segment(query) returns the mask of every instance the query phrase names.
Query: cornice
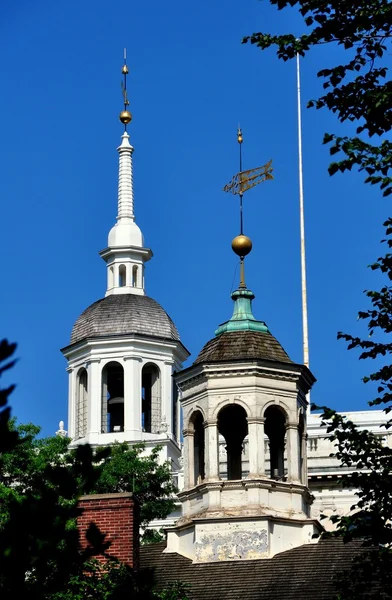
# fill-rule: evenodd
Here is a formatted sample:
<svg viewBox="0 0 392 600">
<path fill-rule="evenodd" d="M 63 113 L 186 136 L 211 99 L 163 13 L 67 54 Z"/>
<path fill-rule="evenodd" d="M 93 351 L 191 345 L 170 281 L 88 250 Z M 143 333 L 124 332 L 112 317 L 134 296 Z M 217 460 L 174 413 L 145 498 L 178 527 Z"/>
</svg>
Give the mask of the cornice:
<svg viewBox="0 0 392 600">
<path fill-rule="evenodd" d="M 268 489 L 287 493 L 289 492 L 303 495 L 310 500 L 311 495 L 306 485 L 297 483 L 277 481 L 272 479 L 264 478 L 250 479 L 205 481 L 198 485 L 186 490 L 179 492 L 178 496 L 181 501 L 185 499 L 189 500 L 209 491 L 218 490 L 222 491 L 225 490 L 258 489 Z"/>
<path fill-rule="evenodd" d="M 178 374 L 176 380 L 179 387 L 182 391 L 186 391 L 209 379 L 222 379 L 231 377 L 254 376 L 266 379 L 278 381 L 297 382 L 301 379 L 301 374 L 292 371 L 290 372 L 279 371 L 271 369 L 266 369 L 264 366 L 252 365 L 248 367 L 231 367 L 225 370 L 219 369 L 212 369 L 200 371 L 192 377 L 181 381 L 181 373 Z"/>
</svg>

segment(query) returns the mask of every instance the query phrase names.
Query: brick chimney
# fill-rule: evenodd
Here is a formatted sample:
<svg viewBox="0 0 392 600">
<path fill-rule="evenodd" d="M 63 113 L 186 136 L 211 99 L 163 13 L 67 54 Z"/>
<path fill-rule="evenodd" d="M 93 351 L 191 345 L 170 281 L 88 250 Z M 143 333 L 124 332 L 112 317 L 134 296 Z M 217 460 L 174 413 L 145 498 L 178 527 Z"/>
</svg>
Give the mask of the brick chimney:
<svg viewBox="0 0 392 600">
<path fill-rule="evenodd" d="M 99 528 L 102 534 L 106 534 L 106 541 L 112 542 L 106 554 L 114 557 L 133 568 L 137 569 L 139 564 L 139 508 L 131 493 L 113 493 L 111 494 L 99 494 L 83 496 L 79 499 L 79 506 L 82 511 L 78 518 L 78 526 L 81 546 L 84 550 L 88 545 L 85 534 L 92 522 Z M 96 557 L 104 562 L 108 559 L 101 555 Z"/>
</svg>

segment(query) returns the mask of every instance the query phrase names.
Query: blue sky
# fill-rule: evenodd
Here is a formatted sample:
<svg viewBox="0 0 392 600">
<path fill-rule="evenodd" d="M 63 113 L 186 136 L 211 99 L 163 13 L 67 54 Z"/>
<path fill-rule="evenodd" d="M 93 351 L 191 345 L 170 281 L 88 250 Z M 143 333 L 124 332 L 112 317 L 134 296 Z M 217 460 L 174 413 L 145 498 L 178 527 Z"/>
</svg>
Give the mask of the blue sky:
<svg viewBox="0 0 392 600">
<path fill-rule="evenodd" d="M 254 250 L 246 262 L 247 282 L 255 293 L 254 316 L 264 320 L 295 362 L 302 360 L 295 64 L 279 62 L 273 51 L 264 52 L 240 42 L 242 37 L 255 31 L 302 33 L 302 25 L 295 11 L 279 12 L 265 0 L 201 0 L 195 4 L 177 0 L 140 2 L 92 1 L 57 3 L 46 0 L 12 2 L 5 0 L 0 7 L 1 130 L 0 227 L 3 252 L 0 335 L 18 342 L 19 361 L 11 376 L 19 384 L 12 400 L 17 418 L 43 425 L 43 434 L 51 434 L 67 415 L 67 391 L 66 362 L 58 349 L 67 345 L 74 320 L 90 304 L 105 294 L 106 269 L 97 252 L 106 246 L 108 231 L 115 222 L 117 194 L 117 149 L 123 129 L 117 118 L 122 105 L 120 85 L 123 46 L 128 48 L 130 106 L 134 119 L 129 131 L 134 148 L 135 209 L 137 221 L 155 255 L 146 270 L 147 293 L 161 303 L 174 320 L 193 359 L 220 323 L 230 317 L 232 309 L 231 291 L 236 261 L 229 244 L 238 231 L 237 199 L 220 191 L 238 169 L 237 125 L 240 121 L 244 135 L 244 168 L 252 168 L 273 159 L 275 179 L 252 190 L 245 197 L 245 232 L 252 238 Z M 378 191 L 362 184 L 362 175 L 327 176 L 328 151 L 321 143 L 324 131 L 349 132 L 325 111 L 303 110 L 303 130 L 311 369 L 318 379 L 311 400 L 343 410 L 365 409 L 374 392 L 360 380 L 372 368 L 335 339 L 338 329 L 359 334 L 365 331 L 356 321 L 357 311 L 368 306 L 362 290 L 376 286 L 378 278 L 365 267 L 379 255 L 383 221 L 388 208 Z M 301 62 L 303 105 L 322 90 L 315 72 L 340 58 L 335 48 L 321 48 Z"/>
</svg>

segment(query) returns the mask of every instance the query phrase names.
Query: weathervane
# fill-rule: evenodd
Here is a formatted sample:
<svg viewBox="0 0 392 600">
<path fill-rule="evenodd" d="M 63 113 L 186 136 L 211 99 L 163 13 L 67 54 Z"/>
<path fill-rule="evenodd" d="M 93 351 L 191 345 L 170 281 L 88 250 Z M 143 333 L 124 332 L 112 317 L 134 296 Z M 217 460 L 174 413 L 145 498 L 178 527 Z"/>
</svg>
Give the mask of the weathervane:
<svg viewBox="0 0 392 600">
<path fill-rule="evenodd" d="M 129 72 L 128 67 L 126 63 L 126 50 L 124 47 L 124 64 L 122 68 L 122 74 L 124 75 L 123 82 L 121 82 L 121 86 L 124 103 L 124 110 L 120 113 L 119 117 L 120 121 L 124 124 L 125 132 L 127 129 L 127 125 L 131 122 L 132 116 L 128 109 L 129 103 L 127 92 L 127 76 Z"/>
<path fill-rule="evenodd" d="M 244 258 L 251 252 L 252 246 L 252 242 L 250 238 L 243 234 L 243 193 L 264 181 L 273 179 L 272 170 L 272 160 L 262 166 L 250 170 L 242 171 L 242 145 L 243 141 L 242 130 L 238 126 L 237 135 L 237 140 L 239 144 L 239 161 L 240 171 L 232 179 L 228 184 L 224 186 L 223 191 L 232 193 L 240 196 L 240 234 L 233 239 L 232 244 L 232 249 L 240 258 L 240 289 L 246 289 L 244 271 Z"/>
</svg>

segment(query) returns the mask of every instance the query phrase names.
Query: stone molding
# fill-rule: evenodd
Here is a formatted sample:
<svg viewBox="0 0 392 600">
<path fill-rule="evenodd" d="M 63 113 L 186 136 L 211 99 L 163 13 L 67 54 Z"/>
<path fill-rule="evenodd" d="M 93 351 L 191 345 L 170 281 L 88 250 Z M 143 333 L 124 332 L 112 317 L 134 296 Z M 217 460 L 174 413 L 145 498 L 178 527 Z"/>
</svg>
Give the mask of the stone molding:
<svg viewBox="0 0 392 600">
<path fill-rule="evenodd" d="M 259 478 L 236 480 L 224 480 L 208 481 L 206 480 L 196 486 L 189 488 L 178 493 L 179 500 L 188 499 L 213 490 L 222 490 L 226 489 L 235 490 L 255 488 L 268 489 L 284 492 L 291 492 L 305 495 L 309 500 L 311 496 L 306 485 L 299 483 L 278 481 L 264 477 Z"/>
</svg>

